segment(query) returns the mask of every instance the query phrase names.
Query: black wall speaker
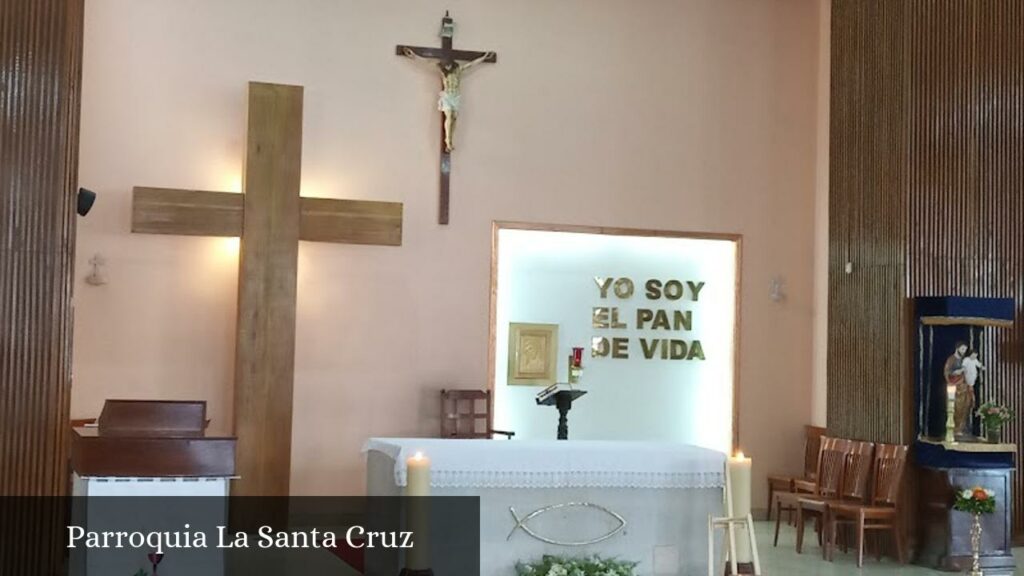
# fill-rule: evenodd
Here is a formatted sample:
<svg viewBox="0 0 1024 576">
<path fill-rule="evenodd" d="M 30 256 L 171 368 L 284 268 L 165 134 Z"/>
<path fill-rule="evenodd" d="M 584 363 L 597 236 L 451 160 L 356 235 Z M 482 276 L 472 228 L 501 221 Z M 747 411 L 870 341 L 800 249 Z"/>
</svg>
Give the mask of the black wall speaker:
<svg viewBox="0 0 1024 576">
<path fill-rule="evenodd" d="M 86 216 L 91 209 L 96 199 L 96 193 L 85 188 L 80 188 L 77 195 L 77 213 L 81 216 Z"/>
</svg>

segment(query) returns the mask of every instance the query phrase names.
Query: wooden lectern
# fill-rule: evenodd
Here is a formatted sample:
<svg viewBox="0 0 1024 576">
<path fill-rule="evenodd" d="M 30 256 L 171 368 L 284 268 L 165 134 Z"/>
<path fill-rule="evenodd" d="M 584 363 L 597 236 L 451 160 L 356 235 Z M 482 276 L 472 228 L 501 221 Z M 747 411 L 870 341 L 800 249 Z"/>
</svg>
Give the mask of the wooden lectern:
<svg viewBox="0 0 1024 576">
<path fill-rule="evenodd" d="M 71 445 L 71 464 L 76 483 L 85 478 L 215 478 L 226 480 L 235 475 L 235 458 L 236 440 L 233 436 L 211 433 L 206 430 L 206 403 L 199 401 L 167 401 L 107 400 L 96 427 L 77 427 L 73 429 Z"/>
<path fill-rule="evenodd" d="M 178 531 L 188 524 L 193 530 L 210 532 L 217 526 L 227 526 L 229 484 L 235 473 L 235 437 L 207 432 L 206 403 L 199 401 L 163 401 L 107 400 L 96 425 L 73 427 L 71 442 L 72 493 L 75 497 L 71 516 L 73 525 L 95 532 L 129 532 Z M 99 549 L 77 546 L 69 552 L 73 576 L 104 576 L 136 573 L 155 562 L 147 551 L 131 548 Z M 176 550 L 155 560 L 160 564 L 160 573 L 225 575 L 224 550 L 212 549 Z"/>
</svg>

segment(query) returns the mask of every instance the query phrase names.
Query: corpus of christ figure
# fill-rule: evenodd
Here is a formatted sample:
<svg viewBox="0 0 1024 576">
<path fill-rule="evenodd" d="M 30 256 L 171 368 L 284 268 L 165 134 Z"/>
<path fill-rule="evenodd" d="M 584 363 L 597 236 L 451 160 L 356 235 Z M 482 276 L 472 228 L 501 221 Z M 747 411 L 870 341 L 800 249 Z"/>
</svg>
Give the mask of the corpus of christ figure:
<svg viewBox="0 0 1024 576">
<path fill-rule="evenodd" d="M 442 44 L 440 48 L 397 45 L 395 54 L 428 63 L 440 70 L 441 86 L 437 107 L 443 116 L 440 158 L 440 181 L 439 224 L 448 225 L 449 215 L 449 185 L 451 166 L 451 153 L 454 147 L 454 132 L 461 103 L 461 84 L 463 73 L 481 63 L 495 63 L 497 58 L 496 53 L 492 51 L 485 52 L 456 50 L 452 48 L 452 40 L 454 33 L 454 22 L 447 12 L 443 18 L 440 33 Z"/>
<path fill-rule="evenodd" d="M 485 61 L 495 54 L 491 52 L 486 52 L 478 58 L 465 63 L 460 63 L 454 60 L 445 60 L 435 63 L 426 58 L 420 56 L 410 48 L 404 47 L 405 55 L 416 60 L 428 63 L 439 68 L 442 84 L 442 89 L 439 94 L 438 109 L 444 116 L 443 130 L 444 134 L 444 145 L 447 152 L 454 150 L 454 131 L 461 100 L 460 86 L 462 74 L 474 66 Z"/>
</svg>

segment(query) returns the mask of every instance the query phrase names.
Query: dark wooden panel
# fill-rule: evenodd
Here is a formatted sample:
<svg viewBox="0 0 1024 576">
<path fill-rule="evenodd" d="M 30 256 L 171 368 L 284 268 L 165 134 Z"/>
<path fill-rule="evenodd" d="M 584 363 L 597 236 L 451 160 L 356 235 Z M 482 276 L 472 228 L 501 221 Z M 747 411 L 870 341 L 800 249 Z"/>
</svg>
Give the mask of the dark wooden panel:
<svg viewBox="0 0 1024 576">
<path fill-rule="evenodd" d="M 67 460 L 71 354 L 71 299 L 75 230 L 74 211 L 77 176 L 83 0 L 5 0 L 0 3 L 0 243 L 0 495 L 60 495 L 66 493 L 68 482 Z M 56 574 L 62 563 L 60 528 L 63 518 L 59 507 L 49 507 L 53 513 L 30 513 L 29 507 L 7 506 L 0 510 L 0 525 L 17 527 L 17 532 L 6 534 L 0 550 L 0 574 Z"/>
<path fill-rule="evenodd" d="M 233 476 L 236 471 L 235 462 L 236 440 L 232 437 L 172 437 L 108 435 L 93 428 L 79 428 L 74 430 L 71 448 L 71 465 L 73 470 L 83 476 L 140 477 L 176 477 Z"/>
<path fill-rule="evenodd" d="M 98 421 L 98 429 L 104 432 L 135 432 L 144 431 L 152 433 L 162 433 L 187 432 L 195 434 L 202 434 L 206 427 L 206 401 L 134 400 L 118 400 L 107 399 Z"/>
<path fill-rule="evenodd" d="M 911 441 L 909 297 L 935 295 L 1014 297 L 1018 304 L 1016 327 L 987 330 L 982 353 L 990 368 L 979 392 L 981 399 L 1003 400 L 1024 413 L 1024 180 L 1024 5 L 1017 0 L 966 2 L 958 0 L 837 0 L 833 1 L 832 50 L 830 238 L 830 298 L 828 412 L 830 431 L 875 440 Z M 1013 475 L 1013 533 L 1024 534 L 1024 474 Z M 1024 447 L 1024 428 L 1018 419 L 1007 428 L 1007 440 Z M 854 274 L 843 273 L 846 260 L 854 262 Z"/>
<path fill-rule="evenodd" d="M 235 374 L 235 428 L 238 439 L 238 470 L 241 478 L 233 488 L 233 494 L 241 496 L 289 496 L 296 308 L 297 257 L 300 213 L 299 200 L 302 129 L 303 91 L 301 87 L 251 83 L 249 92 L 244 225 L 239 277 L 238 331 Z"/>
</svg>

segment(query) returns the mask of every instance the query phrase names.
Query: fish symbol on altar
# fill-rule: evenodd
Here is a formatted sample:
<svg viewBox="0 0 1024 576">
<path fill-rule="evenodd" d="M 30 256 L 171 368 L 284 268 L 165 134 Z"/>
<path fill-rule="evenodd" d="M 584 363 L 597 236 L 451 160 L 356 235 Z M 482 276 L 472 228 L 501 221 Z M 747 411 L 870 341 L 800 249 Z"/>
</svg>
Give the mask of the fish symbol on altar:
<svg viewBox="0 0 1024 576">
<path fill-rule="evenodd" d="M 521 518 L 513 506 L 509 508 L 510 512 L 515 520 L 515 524 L 505 540 L 510 541 L 516 531 L 520 529 L 537 540 L 554 545 L 569 546 L 582 546 L 594 544 L 604 541 L 623 531 L 627 527 L 627 522 L 623 516 L 601 505 L 585 502 L 567 502 L 569 503 L 555 504 L 538 509 Z M 608 532 L 593 539 L 581 541 L 561 541 L 538 534 L 527 525 L 531 520 L 546 513 L 570 508 L 594 509 L 603 512 L 617 522 L 616 526 Z"/>
</svg>

